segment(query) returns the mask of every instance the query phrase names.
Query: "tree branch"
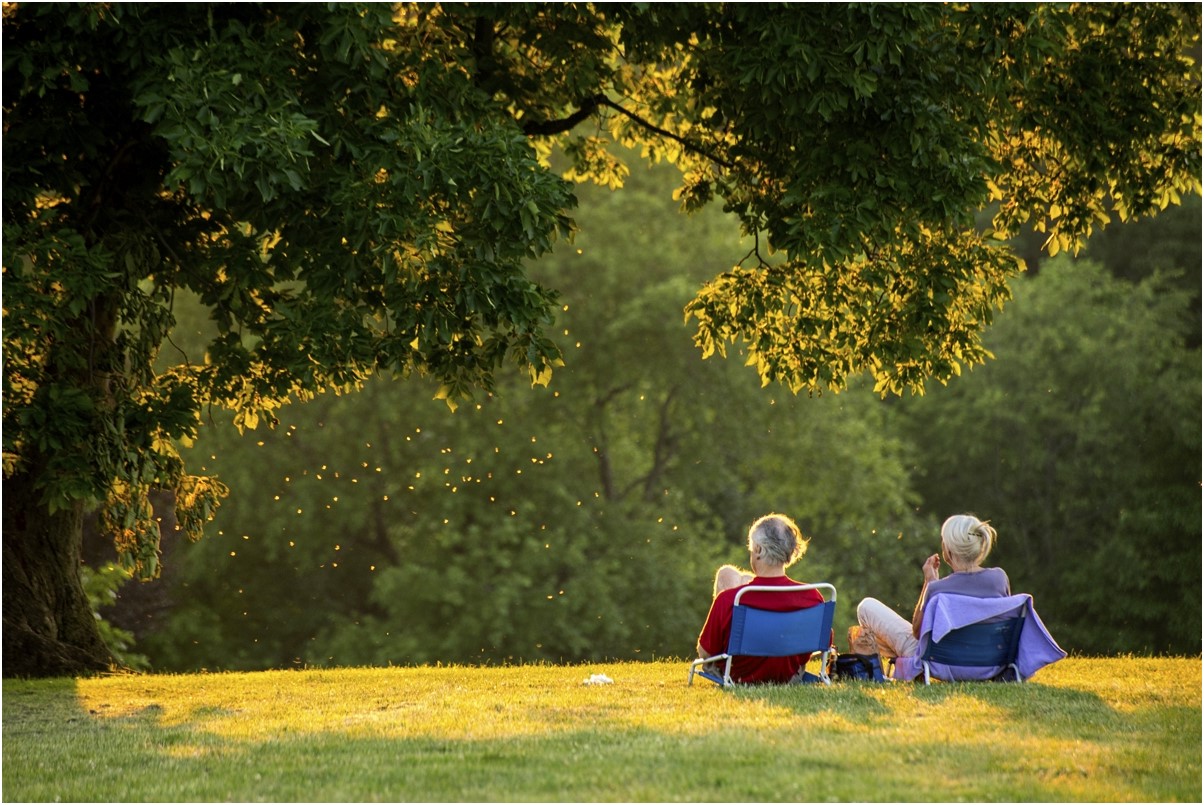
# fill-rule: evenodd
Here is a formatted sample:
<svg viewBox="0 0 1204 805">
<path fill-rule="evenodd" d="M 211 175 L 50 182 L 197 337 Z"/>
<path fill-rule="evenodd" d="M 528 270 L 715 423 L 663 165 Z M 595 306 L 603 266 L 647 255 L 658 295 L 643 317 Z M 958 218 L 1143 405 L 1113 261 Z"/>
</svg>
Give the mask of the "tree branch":
<svg viewBox="0 0 1204 805">
<path fill-rule="evenodd" d="M 593 115 L 597 110 L 599 105 L 607 99 L 601 95 L 595 95 L 585 100 L 577 111 L 565 118 L 556 120 L 530 121 L 522 124 L 522 132 L 528 136 L 548 136 L 566 132 Z"/>
<path fill-rule="evenodd" d="M 677 386 L 673 386 L 664 398 L 660 411 L 658 433 L 654 451 L 653 465 L 644 481 L 644 499 L 652 503 L 661 497 L 658 492 L 663 474 L 673 454 L 677 441 L 673 434 L 670 411 L 674 399 L 679 389 Z"/>
<path fill-rule="evenodd" d="M 676 142 L 689 151 L 696 153 L 727 169 L 733 169 L 735 164 L 719 156 L 713 152 L 665 129 L 659 127 L 635 113 L 612 101 L 604 96 L 596 96 L 599 104 L 612 109 L 623 115 L 645 129 Z"/>
<path fill-rule="evenodd" d="M 619 499 L 616 494 L 612 465 L 610 459 L 605 419 L 606 409 L 611 400 L 628 388 L 631 384 L 624 384 L 616 388 L 612 389 L 601 398 L 594 401 L 590 415 L 592 435 L 595 445 L 595 456 L 598 462 L 600 481 L 603 488 L 603 494 L 606 500 L 614 500 Z"/>
<path fill-rule="evenodd" d="M 735 164 L 711 151 L 657 125 L 611 100 L 603 94 L 598 94 L 585 99 L 578 110 L 565 118 L 554 120 L 530 121 L 522 124 L 522 132 L 528 136 L 548 136 L 566 132 L 590 117 L 601 107 L 607 107 L 617 112 L 648 131 L 676 142 L 688 151 L 698 154 L 727 169 L 733 169 Z"/>
</svg>

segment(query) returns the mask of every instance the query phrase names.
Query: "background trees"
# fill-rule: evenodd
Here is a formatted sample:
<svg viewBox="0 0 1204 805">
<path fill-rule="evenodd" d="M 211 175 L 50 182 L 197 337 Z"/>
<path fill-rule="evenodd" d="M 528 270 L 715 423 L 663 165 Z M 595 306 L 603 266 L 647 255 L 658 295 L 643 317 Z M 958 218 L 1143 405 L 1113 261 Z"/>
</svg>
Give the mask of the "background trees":
<svg viewBox="0 0 1204 805">
<path fill-rule="evenodd" d="M 734 227 L 714 211 L 681 221 L 670 198 L 672 174 L 666 170 L 633 173 L 622 194 L 582 187 L 581 234 L 532 270 L 535 277 L 565 288 L 558 341 L 568 360 L 544 391 L 503 382 L 497 395 L 449 412 L 430 384 L 371 382 L 363 392 L 284 408 L 277 430 L 238 437 L 231 428 L 204 428 L 192 459 L 230 485 L 232 493 L 216 520 L 217 535 L 187 547 L 169 626 L 141 641 L 161 667 L 251 668 L 282 665 L 633 658 L 689 653 L 708 606 L 711 575 L 719 561 L 747 562 L 743 534 L 753 517 L 770 510 L 790 511 L 815 539 L 799 573 L 908 597 L 915 593 L 896 565 L 923 536 L 910 507 L 902 447 L 884 428 L 890 413 L 872 395 L 810 399 L 750 384 L 748 370 L 734 361 L 699 363 L 679 313 L 694 288 L 742 247 Z M 855 600 L 850 592 L 841 614 L 850 619 Z"/>
<path fill-rule="evenodd" d="M 1017 282 L 1016 298 L 985 336 L 995 360 L 926 396 L 882 401 L 866 385 L 835 396 L 801 397 L 746 382 L 752 370 L 737 361 L 691 361 L 688 329 L 671 313 L 737 240 L 713 211 L 679 221 L 668 203 L 672 175 L 637 171 L 622 194 L 582 187 L 581 235 L 532 269 L 536 277 L 566 287 L 558 341 L 569 359 L 545 392 L 504 385 L 499 396 L 449 413 L 430 385 L 371 383 L 363 392 L 285 408 L 280 429 L 238 437 L 231 428 L 205 428 L 194 453 L 233 488 L 211 538 L 187 547 L 168 625 L 138 642 L 161 668 L 253 668 L 294 664 L 594 659 L 688 654 L 703 616 L 714 564 L 743 561 L 742 534 L 754 517 L 771 509 L 791 513 L 814 539 L 798 573 L 835 582 L 842 596 L 838 622 L 848 625 L 858 598 L 874 594 L 906 610 L 915 598 L 920 560 L 933 550 L 940 518 L 967 510 L 993 519 L 1002 534 L 993 562 L 1007 569 L 1017 590 L 1030 591 L 1061 644 L 1077 652 L 1194 651 L 1198 633 L 1200 515 L 1194 468 L 1199 453 L 1197 347 L 1189 338 L 1194 307 L 1168 274 L 1147 267 L 1134 281 L 1111 276 L 1096 262 L 1059 257 Z M 1171 254 L 1170 221 L 1120 230 L 1124 254 L 1152 235 Z M 1200 238 L 1189 205 L 1180 214 L 1187 243 Z M 1107 263 L 1111 251 L 1093 241 L 1090 250 Z M 1171 273 L 1184 267 L 1169 258 L 1161 266 Z"/>
<path fill-rule="evenodd" d="M 1200 355 L 1191 293 L 1158 271 L 1132 282 L 1110 276 L 1098 263 L 1059 259 L 1043 264 L 1037 277 L 1017 283 L 1015 301 L 988 333 L 986 342 L 998 359 L 924 398 L 906 400 L 904 420 L 917 448 L 917 486 L 927 510 L 934 513 L 964 508 L 996 518 L 1000 533 L 997 562 L 1033 589 L 1055 634 L 1069 646 L 1091 652 L 1197 650 L 1200 626 Z"/>
</svg>

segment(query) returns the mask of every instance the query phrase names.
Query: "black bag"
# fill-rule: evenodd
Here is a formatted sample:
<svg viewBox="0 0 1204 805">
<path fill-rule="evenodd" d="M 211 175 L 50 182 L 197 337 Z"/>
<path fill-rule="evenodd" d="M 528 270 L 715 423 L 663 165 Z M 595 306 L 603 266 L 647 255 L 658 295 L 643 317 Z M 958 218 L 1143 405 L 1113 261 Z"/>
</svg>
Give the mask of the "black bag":
<svg viewBox="0 0 1204 805">
<path fill-rule="evenodd" d="M 846 654 L 837 656 L 831 672 L 832 680 L 855 680 L 881 682 L 886 682 L 879 655 Z"/>
</svg>

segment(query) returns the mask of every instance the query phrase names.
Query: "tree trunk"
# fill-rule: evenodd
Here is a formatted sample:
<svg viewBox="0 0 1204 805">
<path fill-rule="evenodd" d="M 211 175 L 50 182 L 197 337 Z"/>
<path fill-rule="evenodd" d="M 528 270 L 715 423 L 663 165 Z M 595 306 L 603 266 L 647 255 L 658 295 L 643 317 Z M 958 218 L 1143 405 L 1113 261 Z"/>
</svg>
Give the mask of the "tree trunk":
<svg viewBox="0 0 1204 805">
<path fill-rule="evenodd" d="M 3 481 L 3 675 L 7 677 L 37 677 L 70 676 L 108 670 L 113 668 L 113 659 L 102 639 L 82 586 L 79 570 L 82 540 L 83 503 L 50 514 L 34 487 L 36 468 L 28 468 Z"/>
</svg>

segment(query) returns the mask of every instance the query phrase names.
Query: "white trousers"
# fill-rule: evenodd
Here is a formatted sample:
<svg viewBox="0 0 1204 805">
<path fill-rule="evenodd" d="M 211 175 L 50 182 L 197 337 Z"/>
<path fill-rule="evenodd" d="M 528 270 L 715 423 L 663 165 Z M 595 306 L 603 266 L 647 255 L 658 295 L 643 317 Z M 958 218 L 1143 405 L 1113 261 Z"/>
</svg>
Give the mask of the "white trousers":
<svg viewBox="0 0 1204 805">
<path fill-rule="evenodd" d="M 915 656 L 918 650 L 918 640 L 913 635 L 911 622 L 903 618 L 886 605 L 874 598 L 867 598 L 862 600 L 857 609 L 857 617 L 861 628 L 875 635 L 882 658 Z"/>
</svg>

